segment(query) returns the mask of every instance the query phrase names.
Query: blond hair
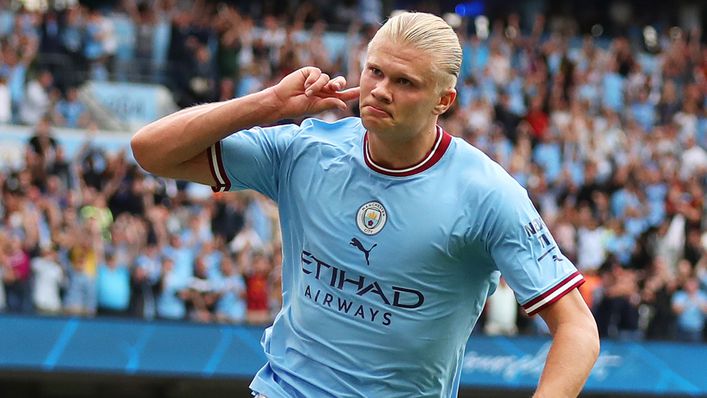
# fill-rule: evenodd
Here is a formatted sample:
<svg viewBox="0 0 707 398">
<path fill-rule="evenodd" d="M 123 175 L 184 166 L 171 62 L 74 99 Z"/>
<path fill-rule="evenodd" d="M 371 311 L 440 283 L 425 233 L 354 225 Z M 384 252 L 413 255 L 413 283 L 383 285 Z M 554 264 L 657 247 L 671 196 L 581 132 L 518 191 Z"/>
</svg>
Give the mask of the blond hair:
<svg viewBox="0 0 707 398">
<path fill-rule="evenodd" d="M 403 12 L 388 19 L 382 27 L 378 30 L 368 46 L 369 52 L 378 40 L 389 40 L 396 43 L 409 45 L 426 53 L 432 58 L 433 71 L 442 77 L 442 81 L 438 81 L 438 87 L 445 88 L 453 88 L 456 84 L 460 71 L 462 59 L 462 52 L 458 37 L 452 28 L 441 18 L 435 15 L 421 12 Z"/>
</svg>

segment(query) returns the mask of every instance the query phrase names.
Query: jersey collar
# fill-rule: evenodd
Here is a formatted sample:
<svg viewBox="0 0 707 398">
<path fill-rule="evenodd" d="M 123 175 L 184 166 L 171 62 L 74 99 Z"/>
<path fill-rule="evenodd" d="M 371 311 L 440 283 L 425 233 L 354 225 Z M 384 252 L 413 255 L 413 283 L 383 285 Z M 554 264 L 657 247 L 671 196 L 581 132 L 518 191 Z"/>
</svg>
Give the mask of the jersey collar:
<svg viewBox="0 0 707 398">
<path fill-rule="evenodd" d="M 441 127 L 437 126 L 436 130 L 437 132 L 435 142 L 432 148 L 420 162 L 412 166 L 400 169 L 396 169 L 386 168 L 375 163 L 371 158 L 367 131 L 364 136 L 364 160 L 368 167 L 379 173 L 390 176 L 402 177 L 409 176 L 420 173 L 430 168 L 440 160 L 451 142 L 452 136 L 445 131 Z"/>
</svg>

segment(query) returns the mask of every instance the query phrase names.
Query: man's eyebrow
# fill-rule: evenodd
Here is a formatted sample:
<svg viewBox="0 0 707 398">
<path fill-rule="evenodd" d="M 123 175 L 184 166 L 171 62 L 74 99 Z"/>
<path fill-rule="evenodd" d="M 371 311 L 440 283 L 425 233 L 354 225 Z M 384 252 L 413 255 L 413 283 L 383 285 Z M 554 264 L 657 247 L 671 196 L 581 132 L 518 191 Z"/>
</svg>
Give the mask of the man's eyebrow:
<svg viewBox="0 0 707 398">
<path fill-rule="evenodd" d="M 417 77 L 406 72 L 395 72 L 391 74 L 398 78 L 404 78 L 418 85 L 423 83 L 423 79 L 419 77 Z M 365 66 L 366 68 L 373 67 L 379 69 L 380 69 L 380 66 L 374 62 L 368 61 L 367 60 Z"/>
<path fill-rule="evenodd" d="M 399 77 L 405 78 L 405 79 L 409 80 L 415 84 L 419 84 L 418 85 L 423 83 L 423 81 L 421 78 L 405 73 L 401 73 Z"/>
</svg>

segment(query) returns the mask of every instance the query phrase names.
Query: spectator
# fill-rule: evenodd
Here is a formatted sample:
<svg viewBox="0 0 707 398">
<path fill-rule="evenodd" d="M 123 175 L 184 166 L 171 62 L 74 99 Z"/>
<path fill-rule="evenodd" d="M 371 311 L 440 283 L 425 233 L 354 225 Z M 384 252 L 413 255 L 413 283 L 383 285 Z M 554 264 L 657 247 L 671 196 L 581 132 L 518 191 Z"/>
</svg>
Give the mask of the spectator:
<svg viewBox="0 0 707 398">
<path fill-rule="evenodd" d="M 619 112 L 623 109 L 624 103 L 625 77 L 618 73 L 619 66 L 616 60 L 609 60 L 607 64 L 607 70 L 604 75 L 602 83 L 603 101 L 604 106 L 614 112 Z"/>
<path fill-rule="evenodd" d="M 50 119 L 46 117 L 42 117 L 36 124 L 34 130 L 34 135 L 28 140 L 29 147 L 32 151 L 41 157 L 43 163 L 52 161 L 55 156 L 55 152 L 57 148 L 58 143 L 51 130 Z"/>
<path fill-rule="evenodd" d="M 707 256 L 701 258 L 697 265 L 695 273 L 700 282 L 700 288 L 707 292 Z M 707 238 L 703 238 L 703 246 L 707 246 Z"/>
<path fill-rule="evenodd" d="M 190 47 L 195 44 L 194 40 L 190 39 L 191 31 L 192 16 L 189 11 L 180 9 L 174 12 L 171 23 L 170 39 L 168 51 L 168 78 L 169 86 L 174 94 L 178 105 L 182 107 L 191 105 L 185 97 L 189 89 L 188 85 L 190 70 L 190 66 L 188 62 L 184 62 L 183 60 L 191 59 L 191 51 Z"/>
<path fill-rule="evenodd" d="M 52 9 L 50 9 L 41 16 L 42 20 L 39 29 L 40 33 L 39 50 L 42 55 L 48 55 L 55 56 L 62 53 L 61 32 L 61 22 L 56 11 Z M 43 66 L 48 66 L 49 62 Z"/>
<path fill-rule="evenodd" d="M 29 172 L 32 184 L 44 191 L 46 187 L 47 173 L 53 166 L 56 160 L 56 151 L 58 144 L 52 133 L 48 118 L 42 118 L 37 124 L 35 128 L 35 133 L 30 139 L 28 143 L 28 149 L 25 153 L 25 169 Z"/>
<path fill-rule="evenodd" d="M 34 58 L 36 54 L 36 49 L 33 45 L 23 48 L 20 56 L 18 53 L 19 49 L 10 45 L 2 47 L 2 64 L 0 64 L 0 76 L 4 76 L 7 81 L 8 88 L 10 93 L 12 111 L 14 115 L 13 120 L 21 120 L 17 115 L 20 110 L 20 106 L 23 100 L 25 93 L 25 80 L 28 69 L 31 62 Z"/>
<path fill-rule="evenodd" d="M 246 287 L 247 323 L 261 325 L 270 322 L 269 299 L 269 284 L 268 277 L 270 269 L 270 265 L 267 256 L 261 252 L 257 252 L 252 254 L 252 265 L 246 266 L 244 272 Z M 248 260 L 249 249 L 244 249 L 239 255 L 239 260 L 242 264 Z"/>
<path fill-rule="evenodd" d="M 133 314 L 138 317 L 146 319 L 154 319 L 156 315 L 156 303 L 161 275 L 162 259 L 158 245 L 152 241 L 147 246 L 143 252 L 136 258 L 133 270 L 132 277 L 131 291 Z"/>
<path fill-rule="evenodd" d="M 11 122 L 12 116 L 12 104 L 10 91 L 7 80 L 6 76 L 0 74 L 0 124 L 6 124 Z"/>
<path fill-rule="evenodd" d="M 233 260 L 230 256 L 226 255 L 221 259 L 220 266 L 220 271 L 221 277 L 218 284 L 219 286 L 220 297 L 216 305 L 216 319 L 221 322 L 225 322 L 240 323 L 246 321 L 246 304 L 245 300 L 246 294 L 246 289 L 243 277 L 235 266 Z"/>
<path fill-rule="evenodd" d="M 703 148 L 697 145 L 695 137 L 691 135 L 686 138 L 684 153 L 682 153 L 681 162 L 680 176 L 682 180 L 688 180 L 691 176 L 704 177 L 707 172 L 707 151 Z"/>
<path fill-rule="evenodd" d="M 189 311 L 190 318 L 199 322 L 210 322 L 214 320 L 215 306 L 220 296 L 218 289 L 217 282 L 209 277 L 208 268 L 204 256 L 199 255 L 195 259 L 193 276 L 188 285 L 185 298 Z"/>
<path fill-rule="evenodd" d="M 642 305 L 647 313 L 647 324 L 645 332 L 645 338 L 651 340 L 665 340 L 669 339 L 673 336 L 674 316 L 671 305 L 671 299 L 675 291 L 675 281 L 671 273 L 665 260 L 660 257 L 656 257 L 651 265 L 645 278 L 643 284 L 641 291 L 641 299 Z"/>
<path fill-rule="evenodd" d="M 544 111 L 543 97 L 536 96 L 531 99 L 530 109 L 525 117 L 526 121 L 530 124 L 533 138 L 537 141 L 542 141 L 548 132 L 549 122 L 550 122 L 548 114 Z"/>
<path fill-rule="evenodd" d="M 189 84 L 189 89 L 190 101 L 193 103 L 200 103 L 214 101 L 217 90 L 217 75 L 212 54 L 206 44 L 197 43 L 194 51 L 194 55 L 191 57 L 194 61 L 188 78 Z"/>
<path fill-rule="evenodd" d="M 139 2 L 136 7 L 134 1 L 124 2 L 129 6 L 128 10 L 132 19 L 135 24 L 136 33 L 135 38 L 135 59 L 138 71 L 141 78 L 148 78 L 149 82 L 153 80 L 153 55 L 155 51 L 154 45 L 157 26 L 157 15 L 151 6 L 146 2 Z"/>
<path fill-rule="evenodd" d="M 97 307 L 98 313 L 102 315 L 125 316 L 129 307 L 130 297 L 130 275 L 129 264 L 120 260 L 117 253 L 110 252 L 105 255 L 105 258 L 98 267 L 96 279 L 97 303 Z"/>
<path fill-rule="evenodd" d="M 689 342 L 699 342 L 702 338 L 702 332 L 707 316 L 707 294 L 699 288 L 699 282 L 696 277 L 691 277 L 685 281 L 681 290 L 675 293 L 672 299 L 672 308 L 677 317 L 677 336 L 679 340 Z"/>
<path fill-rule="evenodd" d="M 38 73 L 37 77 L 29 82 L 21 103 L 19 113 L 21 122 L 28 125 L 34 125 L 37 123 L 50 112 L 53 100 L 56 95 L 56 91 L 53 87 L 53 75 L 47 70 L 43 70 Z"/>
<path fill-rule="evenodd" d="M 110 240 L 110 228 L 114 221 L 112 213 L 107 207 L 105 197 L 103 192 L 97 192 L 92 188 L 86 187 L 83 192 L 85 205 L 80 208 L 79 212 L 82 222 L 89 222 L 97 227 L 102 237 L 106 240 Z"/>
<path fill-rule="evenodd" d="M 165 247 L 163 250 L 163 255 L 170 258 L 173 262 L 173 270 L 169 271 L 179 275 L 180 280 L 189 280 L 193 275 L 193 267 L 196 251 L 194 247 L 188 246 L 184 243 L 180 235 L 174 234 L 170 238 L 170 245 Z"/>
<path fill-rule="evenodd" d="M 671 80 L 667 80 L 663 86 L 661 97 L 657 107 L 658 119 L 658 123 L 661 125 L 665 125 L 671 122 L 674 116 L 681 108 L 680 101 L 676 91 L 676 84 Z"/>
<path fill-rule="evenodd" d="M 32 311 L 31 276 L 30 258 L 27 253 L 23 250 L 21 240 L 19 236 L 12 234 L 6 237 L 6 241 L 2 243 L 0 258 L 0 264 L 3 268 L 3 276 L 4 288 L 6 296 L 7 308 L 10 312 L 23 313 L 28 313 Z"/>
<path fill-rule="evenodd" d="M 624 268 L 611 256 L 602 266 L 600 273 L 602 280 L 601 298 L 597 302 L 595 315 L 599 332 L 601 337 L 619 338 L 623 339 L 634 340 L 639 337 L 638 312 L 638 307 L 640 299 L 635 272 Z"/>
<path fill-rule="evenodd" d="M 213 236 L 209 227 L 208 222 L 207 215 L 203 213 L 194 213 L 188 215 L 187 225 L 184 227 L 180 237 L 181 242 L 187 247 L 191 248 L 195 251 L 200 251 L 207 242 L 211 242 L 213 240 Z"/>
<path fill-rule="evenodd" d="M 60 99 L 54 106 L 53 113 L 55 124 L 59 126 L 73 128 L 87 128 L 89 115 L 86 106 L 79 100 L 77 87 L 69 87 L 64 98 Z"/>
<path fill-rule="evenodd" d="M 117 46 L 117 40 L 114 33 L 112 22 L 101 14 L 99 9 L 89 9 L 84 28 L 84 35 L 83 54 L 89 63 L 89 69 L 90 77 L 94 80 L 108 80 L 109 66 L 115 53 Z"/>
<path fill-rule="evenodd" d="M 157 316 L 162 319 L 177 320 L 184 319 L 187 313 L 185 302 L 188 296 L 187 287 L 189 280 L 179 273 L 175 271 L 175 261 L 168 257 L 163 257 L 161 273 L 162 277 L 160 282 L 159 295 L 157 299 Z"/>
<path fill-rule="evenodd" d="M 575 226 L 576 222 L 577 214 L 576 210 L 570 201 L 566 201 L 560 210 L 557 217 L 550 228 L 552 232 L 553 236 L 557 236 L 556 241 L 561 250 L 566 256 L 567 258 L 576 263 L 577 255 L 577 230 Z"/>
<path fill-rule="evenodd" d="M 587 206 L 582 206 L 579 211 L 580 226 L 577 233 L 578 237 L 577 242 L 577 266 L 580 271 L 589 270 L 597 270 L 606 259 L 606 254 L 605 241 L 606 233 L 605 228 L 598 224 L 596 218 L 591 215 L 591 212 Z"/>
<path fill-rule="evenodd" d="M 248 225 L 252 226 L 254 232 L 255 232 L 262 242 L 271 242 L 273 239 L 273 221 L 276 217 L 277 210 L 272 205 L 264 196 L 256 194 L 251 194 L 246 197 L 246 207 L 245 214 Z"/>
<path fill-rule="evenodd" d="M 77 176 L 82 184 L 100 192 L 106 182 L 106 168 L 107 160 L 104 151 L 93 144 L 93 138 L 96 133 L 96 125 L 88 127 L 86 140 L 80 149 L 77 157 L 80 163 Z"/>
<path fill-rule="evenodd" d="M 64 299 L 65 309 L 69 314 L 91 316 L 95 315 L 97 306 L 96 273 L 100 259 L 103 246 L 100 230 L 95 219 L 89 219 L 82 227 L 80 233 L 71 237 L 69 256 L 71 263 L 70 275 L 68 288 Z"/>
<path fill-rule="evenodd" d="M 69 163 L 69 159 L 66 158 L 65 151 L 62 146 L 58 146 L 56 149 L 54 161 L 49 164 L 47 171 L 51 178 L 47 182 L 49 183 L 52 177 L 55 177 L 63 189 L 62 192 L 62 197 L 58 198 L 57 203 L 61 203 L 62 207 L 68 207 L 68 198 L 71 192 L 71 189 L 76 185 L 72 168 L 74 166 Z"/>
<path fill-rule="evenodd" d="M 56 252 L 53 248 L 43 248 L 40 256 L 32 259 L 31 264 L 33 275 L 33 301 L 35 309 L 42 314 L 59 314 L 62 309 L 62 305 L 60 293 L 65 281 L 63 268 L 58 261 L 58 256 Z"/>
<path fill-rule="evenodd" d="M 629 112 L 634 121 L 636 121 L 643 131 L 647 133 L 652 133 L 652 130 L 655 123 L 656 115 L 655 105 L 649 100 L 649 94 L 647 88 L 641 87 L 638 92 L 637 97 L 630 106 Z"/>
<path fill-rule="evenodd" d="M 247 248 L 252 250 L 261 251 L 265 249 L 267 242 L 264 242 L 253 228 L 249 221 L 247 221 L 243 228 L 234 238 L 229 244 L 230 251 L 238 253 Z"/>
<path fill-rule="evenodd" d="M 60 34 L 61 45 L 63 52 L 66 56 L 61 59 L 70 65 L 62 70 L 68 71 L 77 71 L 85 72 L 86 68 L 85 63 L 85 58 L 82 50 L 84 45 L 83 30 L 83 9 L 80 5 L 76 4 L 67 8 L 64 13 L 64 17 L 61 25 Z M 67 84 L 74 84 L 77 82 L 69 77 L 61 76 Z"/>
<path fill-rule="evenodd" d="M 625 229 L 625 224 L 616 219 L 611 219 L 608 224 L 609 229 L 605 238 L 606 243 L 604 245 L 608 253 L 613 256 L 618 260 L 622 267 L 628 267 L 635 244 L 635 237 L 644 231 L 641 231 L 637 234 L 631 234 Z"/>
<path fill-rule="evenodd" d="M 509 95 L 505 93 L 501 93 L 499 102 L 495 102 L 488 98 L 485 99 L 492 103 L 496 104 L 494 108 L 495 121 L 501 125 L 504 133 L 511 141 L 515 142 L 517 139 L 517 128 L 521 119 L 511 108 L 510 99 Z"/>
</svg>

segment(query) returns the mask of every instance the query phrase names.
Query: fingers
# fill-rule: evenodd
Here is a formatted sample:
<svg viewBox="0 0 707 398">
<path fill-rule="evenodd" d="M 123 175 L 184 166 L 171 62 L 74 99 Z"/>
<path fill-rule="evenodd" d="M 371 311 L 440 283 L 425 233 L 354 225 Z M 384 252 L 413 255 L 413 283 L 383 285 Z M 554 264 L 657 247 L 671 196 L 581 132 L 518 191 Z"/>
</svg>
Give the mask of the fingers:
<svg viewBox="0 0 707 398">
<path fill-rule="evenodd" d="M 336 94 L 338 98 L 344 101 L 349 101 L 359 99 L 360 95 L 360 87 L 356 86 L 358 87 L 354 87 L 341 91 L 337 92 Z"/>
<path fill-rule="evenodd" d="M 330 97 L 328 98 L 322 99 L 320 104 L 319 104 L 321 108 L 320 111 L 324 111 L 322 110 L 337 108 L 343 111 L 347 109 L 347 106 L 345 102 L 340 99 L 334 97 Z"/>
<path fill-rule="evenodd" d="M 312 68 L 309 72 L 304 84 L 305 94 L 307 96 L 311 96 L 316 93 L 316 94 L 323 93 L 328 95 L 340 91 L 346 87 L 346 80 L 343 76 L 339 76 L 332 79 L 328 74 L 322 73 L 320 69 Z"/>
<path fill-rule="evenodd" d="M 304 88 L 304 94 L 309 97 L 314 101 L 313 105 L 310 111 L 319 112 L 328 109 L 337 108 L 343 110 L 348 108 L 346 102 L 358 99 L 360 95 L 360 87 L 355 87 L 346 89 L 346 79 L 342 76 L 331 78 L 328 74 L 324 73 L 319 69 L 314 67 L 309 67 L 302 70 L 305 75 Z"/>
<path fill-rule="evenodd" d="M 305 95 L 309 96 L 312 94 L 311 86 L 321 77 L 322 73 L 320 69 L 311 67 L 303 70 L 307 75 L 304 84 Z"/>
<path fill-rule="evenodd" d="M 319 73 L 314 82 L 307 86 L 307 82 L 311 81 L 317 73 L 315 72 L 311 73 L 305 82 L 305 96 L 311 96 L 316 93 L 320 92 L 325 86 L 325 85 L 329 83 L 330 79 L 329 75 L 317 70 Z"/>
<path fill-rule="evenodd" d="M 341 91 L 336 92 L 323 96 L 314 96 L 316 103 L 313 109 L 315 113 L 321 112 L 328 109 L 337 108 L 342 111 L 346 111 L 348 108 L 347 102 L 359 99 L 360 89 L 358 86 Z"/>
<path fill-rule="evenodd" d="M 326 91 L 336 92 L 342 90 L 345 86 L 346 88 L 346 80 L 343 76 L 339 76 L 335 78 L 330 80 L 325 87 Z"/>
</svg>

